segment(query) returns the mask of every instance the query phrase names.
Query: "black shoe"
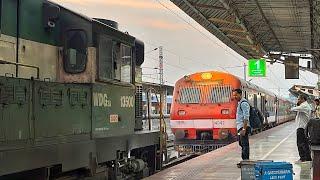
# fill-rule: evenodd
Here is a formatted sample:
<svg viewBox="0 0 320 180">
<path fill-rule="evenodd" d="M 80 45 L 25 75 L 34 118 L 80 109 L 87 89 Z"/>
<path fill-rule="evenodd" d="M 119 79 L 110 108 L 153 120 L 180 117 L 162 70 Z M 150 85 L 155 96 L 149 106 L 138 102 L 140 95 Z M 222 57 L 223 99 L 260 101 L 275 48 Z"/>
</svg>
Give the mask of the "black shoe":
<svg viewBox="0 0 320 180">
<path fill-rule="evenodd" d="M 241 168 L 241 163 L 237 163 L 237 167 L 240 168 Z"/>
</svg>

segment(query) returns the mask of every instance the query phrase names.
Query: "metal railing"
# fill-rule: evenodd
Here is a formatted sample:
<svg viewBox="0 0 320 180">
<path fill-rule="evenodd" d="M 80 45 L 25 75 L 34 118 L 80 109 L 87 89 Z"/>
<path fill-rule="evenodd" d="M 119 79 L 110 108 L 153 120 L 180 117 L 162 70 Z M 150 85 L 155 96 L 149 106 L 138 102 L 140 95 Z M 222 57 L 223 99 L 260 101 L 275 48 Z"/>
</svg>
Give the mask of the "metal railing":
<svg viewBox="0 0 320 180">
<path fill-rule="evenodd" d="M 25 67 L 32 68 L 36 69 L 37 73 L 37 79 L 41 78 L 39 77 L 40 75 L 39 76 L 40 72 L 40 68 L 36 66 L 24 64 L 13 62 L 6 61 L 2 60 L 0 60 L 0 64 L 15 65 L 17 68 L 17 66 L 21 66 Z"/>
</svg>

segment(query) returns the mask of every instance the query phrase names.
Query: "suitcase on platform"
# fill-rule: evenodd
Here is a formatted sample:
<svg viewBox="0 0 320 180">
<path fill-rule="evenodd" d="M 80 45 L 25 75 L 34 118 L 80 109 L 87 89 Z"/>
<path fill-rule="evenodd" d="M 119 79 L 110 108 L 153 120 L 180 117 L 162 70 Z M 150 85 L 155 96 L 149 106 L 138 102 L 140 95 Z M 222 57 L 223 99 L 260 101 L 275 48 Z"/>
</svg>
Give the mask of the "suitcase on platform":
<svg viewBox="0 0 320 180">
<path fill-rule="evenodd" d="M 306 130 L 306 136 L 307 136 L 309 140 L 311 145 L 320 145 L 320 119 L 318 118 L 312 118 L 314 119 L 310 119 L 307 125 Z"/>
</svg>

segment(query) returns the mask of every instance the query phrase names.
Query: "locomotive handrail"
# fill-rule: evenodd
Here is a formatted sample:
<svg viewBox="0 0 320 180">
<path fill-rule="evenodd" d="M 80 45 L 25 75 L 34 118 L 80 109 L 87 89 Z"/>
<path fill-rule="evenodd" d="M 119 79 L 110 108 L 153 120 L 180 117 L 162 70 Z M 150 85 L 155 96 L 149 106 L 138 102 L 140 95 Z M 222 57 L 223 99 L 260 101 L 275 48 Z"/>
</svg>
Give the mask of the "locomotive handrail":
<svg viewBox="0 0 320 180">
<path fill-rule="evenodd" d="M 160 94 L 160 102 L 159 100 L 157 95 L 156 95 L 156 99 L 159 104 L 160 110 L 159 114 L 160 126 L 160 152 L 161 158 L 164 152 L 165 158 L 165 162 L 167 162 L 167 150 L 163 151 L 163 147 L 165 147 L 167 146 L 166 142 L 167 136 L 166 127 L 166 123 L 164 120 L 164 115 L 162 111 L 161 91 Z M 151 87 L 147 89 L 147 102 L 149 106 L 149 93 L 153 92 L 152 91 L 156 94 L 158 91 L 157 91 L 153 88 Z M 149 131 L 151 128 L 151 121 L 150 112 L 150 108 L 148 105 L 148 114 L 147 116 L 149 124 Z M 163 161 L 161 159 L 160 164 L 160 169 L 161 171 Z"/>
<path fill-rule="evenodd" d="M 144 115 L 142 116 L 143 120 L 148 120 L 148 118 L 153 119 L 159 119 L 160 118 L 160 114 L 153 114 L 151 115 L 147 116 L 149 115 Z M 170 114 L 163 114 L 163 118 L 169 118 L 170 116 Z"/>
<path fill-rule="evenodd" d="M 33 68 L 37 70 L 37 79 L 39 79 L 40 68 L 36 66 L 30 65 L 19 63 L 12 62 L 1 60 L 0 59 L 0 64 L 6 64 L 20 66 L 26 67 Z"/>
</svg>

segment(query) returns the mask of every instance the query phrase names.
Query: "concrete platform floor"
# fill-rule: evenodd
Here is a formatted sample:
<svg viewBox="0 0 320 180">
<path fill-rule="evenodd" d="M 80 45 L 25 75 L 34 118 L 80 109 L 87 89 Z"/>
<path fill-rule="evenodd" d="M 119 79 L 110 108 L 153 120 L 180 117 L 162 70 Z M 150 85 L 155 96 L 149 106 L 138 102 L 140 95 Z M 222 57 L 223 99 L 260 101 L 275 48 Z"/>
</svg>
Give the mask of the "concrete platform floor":
<svg viewBox="0 0 320 180">
<path fill-rule="evenodd" d="M 203 180 L 207 179 L 214 180 L 240 180 L 241 171 L 236 165 L 241 159 L 241 149 L 237 142 L 224 147 L 185 162 L 160 172 L 145 179 L 156 180 L 164 179 L 173 180 L 183 180 L 192 179 Z M 294 122 L 289 122 L 250 137 L 250 160 L 264 160 L 285 161 L 293 164 L 294 176 L 294 180 L 311 180 L 311 162 L 298 164 L 294 163 L 299 157 L 296 145 L 296 126 Z"/>
</svg>

